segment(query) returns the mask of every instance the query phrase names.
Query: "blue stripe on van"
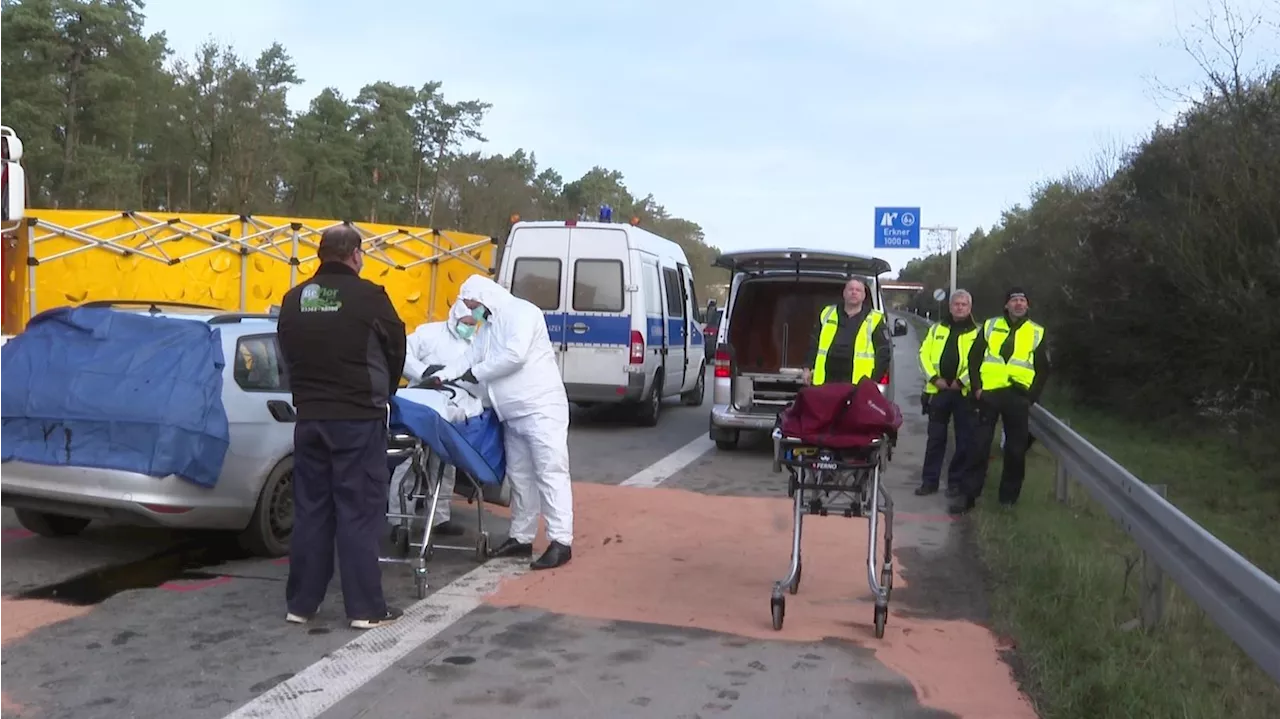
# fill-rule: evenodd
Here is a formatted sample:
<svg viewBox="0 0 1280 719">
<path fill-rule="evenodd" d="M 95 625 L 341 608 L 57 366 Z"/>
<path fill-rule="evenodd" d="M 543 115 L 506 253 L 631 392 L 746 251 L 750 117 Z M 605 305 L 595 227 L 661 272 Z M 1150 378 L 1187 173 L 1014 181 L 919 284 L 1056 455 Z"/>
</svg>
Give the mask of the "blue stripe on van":
<svg viewBox="0 0 1280 719">
<path fill-rule="evenodd" d="M 659 316 L 649 316 L 646 318 L 647 330 L 646 345 L 661 347 L 663 342 L 663 319 Z"/>
<path fill-rule="evenodd" d="M 590 315 L 570 313 L 544 313 L 547 322 L 550 339 L 554 343 L 582 344 L 604 346 L 630 346 L 631 318 L 625 315 Z M 586 327 L 584 332 L 574 332 L 574 326 L 580 324 Z"/>
</svg>

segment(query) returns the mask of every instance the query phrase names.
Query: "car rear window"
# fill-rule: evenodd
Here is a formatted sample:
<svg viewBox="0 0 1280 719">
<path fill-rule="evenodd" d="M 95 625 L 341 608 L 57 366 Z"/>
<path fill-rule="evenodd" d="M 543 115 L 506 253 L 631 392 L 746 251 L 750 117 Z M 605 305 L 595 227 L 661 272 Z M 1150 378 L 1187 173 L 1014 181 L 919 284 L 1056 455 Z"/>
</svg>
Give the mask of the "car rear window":
<svg viewBox="0 0 1280 719">
<path fill-rule="evenodd" d="M 574 264 L 573 310 L 588 312 L 621 312 L 624 308 L 623 266 L 620 260 L 592 259 L 578 259 Z"/>
<path fill-rule="evenodd" d="M 559 259 L 549 258 L 518 258 L 514 264 L 511 291 L 514 296 L 527 300 L 543 310 L 557 310 L 560 305 L 561 263 Z"/>
</svg>

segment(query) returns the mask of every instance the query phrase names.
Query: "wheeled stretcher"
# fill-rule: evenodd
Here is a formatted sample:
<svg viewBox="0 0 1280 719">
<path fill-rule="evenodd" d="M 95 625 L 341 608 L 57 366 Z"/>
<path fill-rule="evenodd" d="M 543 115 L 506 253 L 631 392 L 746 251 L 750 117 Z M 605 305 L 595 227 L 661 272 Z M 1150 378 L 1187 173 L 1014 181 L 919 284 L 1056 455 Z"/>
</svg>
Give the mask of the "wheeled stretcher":
<svg viewBox="0 0 1280 719">
<path fill-rule="evenodd" d="M 877 639 L 884 636 L 893 576 L 893 502 L 882 481 L 883 472 L 889 460 L 903 416 L 897 406 L 884 398 L 874 384 L 866 381 L 858 385 L 825 385 L 802 389 L 795 402 L 782 413 L 772 435 L 774 450 L 773 471 L 788 473 L 788 496 L 793 499 L 793 525 L 791 558 L 786 577 L 774 583 L 770 604 L 773 629 L 781 630 L 785 615 L 785 593 L 797 594 L 802 574 L 802 528 L 805 515 L 860 517 L 867 518 L 868 536 L 866 564 L 868 582 L 874 598 L 873 624 Z M 883 552 L 877 552 L 880 543 L 879 516 L 884 515 Z"/>
<path fill-rule="evenodd" d="M 392 556 L 380 557 L 379 562 L 411 565 L 413 570 L 417 597 L 424 598 L 427 592 L 427 565 L 437 549 L 470 552 L 480 564 L 489 559 L 489 533 L 485 530 L 483 504 L 487 489 L 500 488 L 505 474 L 502 427 L 493 409 L 487 409 L 479 416 L 451 423 L 430 407 L 394 396 L 389 409 L 387 458 L 392 471 L 403 462 L 411 463 L 408 471 L 390 493 L 387 519 L 392 522 L 391 535 Z M 435 544 L 431 535 L 439 503 L 451 501 L 451 496 L 442 496 L 443 475 L 451 465 L 456 471 L 456 482 L 467 482 L 463 492 L 476 506 L 476 539 L 473 545 L 464 546 Z M 446 386 L 443 391 L 460 391 Z"/>
</svg>

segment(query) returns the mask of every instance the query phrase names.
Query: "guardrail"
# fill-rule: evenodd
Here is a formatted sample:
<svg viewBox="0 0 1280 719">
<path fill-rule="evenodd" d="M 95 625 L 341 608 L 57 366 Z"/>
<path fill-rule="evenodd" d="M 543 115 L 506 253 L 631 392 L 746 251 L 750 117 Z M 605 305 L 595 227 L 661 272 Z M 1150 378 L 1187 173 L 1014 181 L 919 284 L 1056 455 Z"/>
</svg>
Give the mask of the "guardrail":
<svg viewBox="0 0 1280 719">
<path fill-rule="evenodd" d="M 1142 621 L 1148 627 L 1158 622 L 1163 611 L 1162 572 L 1167 574 L 1270 677 L 1280 683 L 1280 584 L 1195 522 L 1163 497 L 1164 486 L 1146 484 L 1040 405 L 1034 405 L 1030 414 L 1031 432 L 1058 462 L 1056 495 L 1059 501 L 1065 501 L 1068 476 L 1075 479 L 1112 517 L 1143 551 L 1145 561 Z M 910 313 L 903 313 L 918 326 L 928 327 L 929 320 Z"/>
<path fill-rule="evenodd" d="M 1146 484 L 1038 404 L 1031 411 L 1031 433 L 1059 461 L 1059 499 L 1063 499 L 1067 473 L 1097 500 L 1142 550 L 1148 562 L 1152 561 L 1206 612 L 1211 619 L 1270 676 L 1280 683 L 1280 584 L 1173 506 L 1154 488 Z M 1144 582 L 1144 623 L 1152 624 L 1159 619 L 1159 580 Z M 1154 600 L 1154 610 L 1147 609 Z"/>
</svg>

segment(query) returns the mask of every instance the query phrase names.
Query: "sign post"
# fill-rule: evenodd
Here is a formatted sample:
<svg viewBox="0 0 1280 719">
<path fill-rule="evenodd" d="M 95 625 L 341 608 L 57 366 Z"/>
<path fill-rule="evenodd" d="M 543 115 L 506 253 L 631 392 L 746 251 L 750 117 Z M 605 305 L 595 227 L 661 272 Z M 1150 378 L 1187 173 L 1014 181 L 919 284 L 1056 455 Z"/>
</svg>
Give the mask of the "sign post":
<svg viewBox="0 0 1280 719">
<path fill-rule="evenodd" d="M 950 236 L 950 293 L 953 295 L 957 288 L 957 264 L 958 242 L 958 228 L 954 227 L 936 226 L 924 228 L 924 230 L 930 232 L 947 232 Z"/>
</svg>

